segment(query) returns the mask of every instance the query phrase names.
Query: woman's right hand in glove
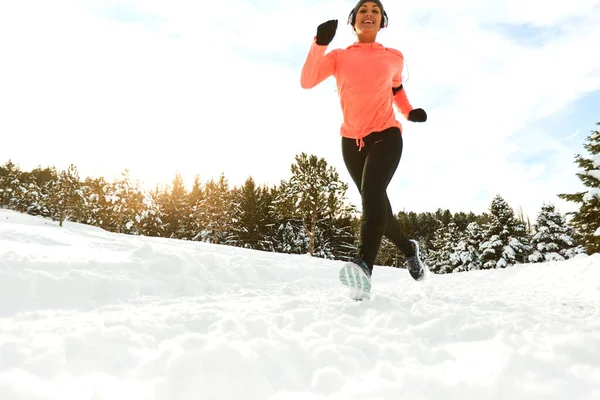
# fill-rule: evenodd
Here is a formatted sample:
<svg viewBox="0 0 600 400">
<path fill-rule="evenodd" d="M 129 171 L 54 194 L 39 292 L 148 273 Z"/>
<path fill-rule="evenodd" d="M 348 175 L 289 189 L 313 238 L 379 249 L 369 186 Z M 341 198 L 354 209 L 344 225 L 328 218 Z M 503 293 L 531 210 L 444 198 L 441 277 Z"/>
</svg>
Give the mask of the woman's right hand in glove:
<svg viewBox="0 0 600 400">
<path fill-rule="evenodd" d="M 329 45 L 333 39 L 337 30 L 338 20 L 329 20 L 319 25 L 317 29 L 316 43 L 319 45 Z"/>
</svg>

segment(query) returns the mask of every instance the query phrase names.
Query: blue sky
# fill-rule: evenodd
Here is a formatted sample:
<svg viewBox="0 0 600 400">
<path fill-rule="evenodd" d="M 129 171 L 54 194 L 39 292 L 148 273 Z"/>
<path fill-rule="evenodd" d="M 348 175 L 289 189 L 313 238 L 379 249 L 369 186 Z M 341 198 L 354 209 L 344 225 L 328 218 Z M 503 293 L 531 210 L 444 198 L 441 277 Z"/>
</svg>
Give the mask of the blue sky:
<svg viewBox="0 0 600 400">
<path fill-rule="evenodd" d="M 355 38 L 345 20 L 355 1 L 233 1 L 210 4 L 181 0 L 140 0 L 95 2 L 88 0 L 59 0 L 55 2 L 4 2 L 0 7 L 0 43 L 5 61 L 0 66 L 0 109 L 5 112 L 0 124 L 0 162 L 11 159 L 26 170 L 41 164 L 65 168 L 73 162 L 84 175 L 115 177 L 126 168 L 147 187 L 169 183 L 178 171 L 190 184 L 197 173 L 203 182 L 224 172 L 232 185 L 241 184 L 251 174 L 258 183 L 272 184 L 288 178 L 295 155 L 303 151 L 323 157 L 350 183 L 341 156 L 339 142 L 340 111 L 333 78 L 308 91 L 299 88 L 300 71 L 318 24 L 333 17 L 341 22 L 331 48 L 347 47 Z M 433 211 L 439 207 L 457 211 L 485 211 L 495 193 L 502 194 L 515 209 L 522 207 L 533 219 L 543 202 L 552 202 L 565 212 L 574 206 L 555 198 L 559 192 L 580 190 L 573 156 L 583 151 L 583 141 L 600 117 L 600 56 L 596 50 L 600 31 L 600 0 L 585 0 L 552 4 L 540 1 L 478 0 L 383 2 L 390 17 L 390 27 L 379 35 L 380 43 L 403 51 L 407 64 L 405 88 L 414 106 L 426 108 L 430 117 L 426 124 L 403 122 L 405 147 L 400 167 L 388 190 L 394 210 Z M 356 189 L 350 184 L 349 199 L 359 205 Z"/>
<path fill-rule="evenodd" d="M 158 16 L 142 9 L 138 5 L 123 3 L 114 3 L 116 4 L 111 4 L 104 9 L 106 17 L 124 23 L 135 23 L 154 27 L 159 25 L 161 20 Z"/>
</svg>

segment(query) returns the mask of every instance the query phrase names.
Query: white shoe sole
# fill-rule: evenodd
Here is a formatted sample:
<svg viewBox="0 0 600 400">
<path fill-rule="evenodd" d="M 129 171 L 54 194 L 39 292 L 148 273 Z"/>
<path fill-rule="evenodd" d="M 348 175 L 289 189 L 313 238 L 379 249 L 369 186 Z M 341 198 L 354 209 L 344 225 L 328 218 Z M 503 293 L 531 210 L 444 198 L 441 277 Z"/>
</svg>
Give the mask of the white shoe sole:
<svg viewBox="0 0 600 400">
<path fill-rule="evenodd" d="M 366 298 L 370 298 L 371 286 L 371 280 L 360 267 L 350 262 L 344 265 L 339 273 L 339 278 L 342 284 L 348 287 L 350 298 L 356 300 L 361 300 Z"/>
</svg>

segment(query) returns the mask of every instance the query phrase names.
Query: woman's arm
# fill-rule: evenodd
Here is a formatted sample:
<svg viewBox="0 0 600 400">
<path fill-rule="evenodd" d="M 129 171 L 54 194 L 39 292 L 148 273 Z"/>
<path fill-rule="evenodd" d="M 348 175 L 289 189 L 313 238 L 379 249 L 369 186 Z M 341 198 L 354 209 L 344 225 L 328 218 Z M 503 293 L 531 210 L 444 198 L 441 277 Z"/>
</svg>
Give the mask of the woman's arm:
<svg viewBox="0 0 600 400">
<path fill-rule="evenodd" d="M 408 115 L 413 108 L 408 99 L 407 95 L 406 90 L 403 86 L 401 75 L 401 71 L 398 71 L 393 79 L 392 87 L 394 103 L 396 104 L 398 108 L 405 118 L 408 118 Z"/>
<path fill-rule="evenodd" d="M 312 44 L 301 73 L 301 86 L 305 89 L 309 89 L 314 87 L 327 78 L 335 73 L 336 69 L 336 64 L 337 49 L 325 55 L 327 45 L 318 45 L 315 40 Z"/>
</svg>

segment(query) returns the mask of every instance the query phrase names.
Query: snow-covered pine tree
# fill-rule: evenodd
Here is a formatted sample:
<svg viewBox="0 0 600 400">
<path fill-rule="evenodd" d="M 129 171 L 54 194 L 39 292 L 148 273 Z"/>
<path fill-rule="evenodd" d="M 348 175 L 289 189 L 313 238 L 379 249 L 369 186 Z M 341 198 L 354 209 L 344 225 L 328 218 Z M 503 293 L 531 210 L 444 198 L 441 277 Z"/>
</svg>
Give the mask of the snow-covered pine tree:
<svg viewBox="0 0 600 400">
<path fill-rule="evenodd" d="M 23 180 L 23 181 L 19 187 L 14 203 L 14 209 L 19 212 L 27 213 L 31 215 L 39 215 L 48 214 L 47 210 L 43 206 L 43 197 L 42 190 L 35 181 L 32 181 L 28 178 Z"/>
<path fill-rule="evenodd" d="M 0 208 L 13 208 L 12 204 L 14 200 L 13 199 L 19 191 L 21 169 L 10 160 L 0 167 Z"/>
<path fill-rule="evenodd" d="M 232 216 L 232 203 L 231 199 L 232 193 L 229 187 L 229 183 L 222 172 L 217 182 L 212 179 L 207 182 L 204 188 L 205 198 L 199 206 L 200 212 L 199 211 L 200 225 L 203 229 L 199 232 L 196 232 L 192 239 L 217 244 L 225 244 L 228 236 L 231 230 Z"/>
<path fill-rule="evenodd" d="M 443 225 L 441 226 L 448 226 L 452 221 L 453 223 L 453 217 L 451 212 L 447 209 L 444 210 L 440 208 L 438 208 L 434 214 L 433 214 L 438 221 Z"/>
<path fill-rule="evenodd" d="M 147 215 L 148 215 L 146 194 L 142 190 L 138 181 L 132 182 L 130 181 L 129 191 L 127 197 L 128 214 L 125 215 L 124 227 L 125 227 L 124 233 L 135 235 L 145 235 L 145 227 Z"/>
<path fill-rule="evenodd" d="M 106 202 L 107 214 L 110 220 L 108 224 L 110 231 L 121 233 L 134 234 L 142 234 L 142 230 L 139 225 L 140 216 L 143 212 L 143 196 L 137 182 L 132 182 L 129 174 L 129 170 L 125 169 L 121 174 L 120 178 L 115 180 L 111 183 L 104 186 L 104 194 Z"/>
<path fill-rule="evenodd" d="M 328 166 L 325 159 L 302 153 L 295 157 L 296 162 L 291 167 L 292 176 L 289 181 L 282 181 L 279 196 L 276 201 L 278 213 L 286 219 L 291 218 L 300 220 L 309 240 L 308 254 L 315 255 L 315 241 L 319 224 L 322 219 L 330 219 L 347 215 L 350 208 L 345 202 L 345 196 L 348 186 L 339 179 L 339 175 L 333 167 Z"/>
<path fill-rule="evenodd" d="M 269 246 L 262 250 L 271 251 L 275 251 L 276 231 L 278 224 L 277 214 L 274 209 L 274 203 L 276 196 L 277 189 L 276 186 L 269 187 L 265 186 L 262 186 L 259 197 L 260 199 L 259 206 L 261 214 L 264 215 L 263 225 L 261 227 L 261 232 L 264 238 L 264 244 Z"/>
<path fill-rule="evenodd" d="M 310 240 L 305 230 L 299 221 L 290 219 L 280 224 L 276 230 L 274 247 L 276 252 L 290 254 L 306 254 L 309 248 Z"/>
<path fill-rule="evenodd" d="M 33 215 L 38 215 L 42 214 L 44 210 L 41 206 L 41 202 L 43 197 L 41 188 L 37 184 L 36 176 L 34 172 L 21 171 L 17 166 L 13 166 L 14 170 L 12 172 L 14 177 L 13 182 L 12 198 L 9 202 L 8 207 L 22 213 L 29 213 Z M 8 168 L 0 167 L 0 197 L 2 196 L 3 186 L 2 182 L 7 178 L 6 173 L 11 174 L 11 168 L 9 165 Z"/>
<path fill-rule="evenodd" d="M 446 226 L 442 225 L 436 232 L 436 236 L 432 244 L 435 250 L 431 252 L 428 265 L 430 270 L 435 273 L 442 274 L 450 273 L 455 269 L 457 260 L 452 256 L 459 243 L 460 237 L 460 233 L 455 222 L 449 222 Z"/>
<path fill-rule="evenodd" d="M 315 247 L 313 251 L 313 256 L 326 259 L 335 259 L 336 257 L 334 248 L 335 244 L 335 236 L 331 234 L 331 229 L 332 227 L 329 223 L 330 221 L 321 220 L 318 224 L 316 231 L 315 238 Z"/>
<path fill-rule="evenodd" d="M 496 195 L 492 201 L 490 208 L 491 220 L 485 228 L 485 241 L 480 245 L 482 269 L 503 268 L 510 267 L 516 264 L 526 262 L 526 259 L 531 250 L 530 240 L 527 236 L 527 229 L 524 223 L 516 218 L 513 210 L 508 204 L 500 195 Z"/>
<path fill-rule="evenodd" d="M 357 244 L 357 236 L 354 227 L 355 217 L 349 214 L 345 216 L 339 216 L 335 218 L 323 220 L 319 229 L 320 235 L 315 242 L 315 254 L 319 257 L 325 257 L 326 253 L 328 258 L 340 260 L 350 260 L 354 258 L 356 254 Z"/>
<path fill-rule="evenodd" d="M 383 265 L 395 267 L 399 267 L 401 264 L 404 257 L 401 252 L 391 241 L 384 237 L 383 236 L 380 246 L 375 262 L 376 265 Z M 353 251 L 352 255 L 356 254 Z"/>
<path fill-rule="evenodd" d="M 577 153 L 575 161 L 579 168 L 578 177 L 588 189 L 574 194 L 559 194 L 558 196 L 563 199 L 580 204 L 580 208 L 576 212 L 570 213 L 573 216 L 570 222 L 576 230 L 581 242 L 588 254 L 596 253 L 600 252 L 600 131 L 595 129 L 586 139 L 584 147 L 590 154 L 590 158 L 586 158 Z M 595 124 L 600 126 L 600 121 Z"/>
<path fill-rule="evenodd" d="M 189 239 L 193 236 L 193 232 L 188 232 L 187 230 L 189 223 L 189 216 L 190 212 L 189 207 L 188 196 L 181 174 L 177 172 L 172 181 L 172 186 L 168 189 L 160 196 L 159 201 L 163 223 L 164 237 L 180 239 Z"/>
<path fill-rule="evenodd" d="M 58 175 L 57 179 L 52 186 L 47 201 L 47 208 L 50 210 L 52 219 L 59 222 L 59 226 L 63 226 L 64 221 L 70 219 L 76 214 L 78 209 L 83 205 L 83 195 L 79 173 L 76 166 L 72 164 L 65 170 L 61 171 Z"/>
<path fill-rule="evenodd" d="M 539 213 L 534 228 L 534 233 L 532 238 L 533 252 L 528 258 L 530 262 L 559 261 L 571 258 L 576 255 L 585 251 L 581 246 L 577 246 L 574 238 L 575 232 L 573 228 L 567 224 L 565 218 L 558 212 L 553 204 L 544 204 Z"/>
<path fill-rule="evenodd" d="M 57 179 L 58 171 L 53 167 L 48 167 L 44 168 L 38 167 L 28 173 L 34 186 L 29 188 L 27 195 L 27 213 L 33 215 L 37 215 L 49 218 L 51 213 L 47 205 L 47 199 L 50 194 L 50 189 L 52 185 Z M 79 221 L 77 212 L 75 212 L 74 219 Z"/>
<path fill-rule="evenodd" d="M 433 255 L 436 249 L 433 245 L 433 241 L 435 236 L 435 232 L 442 226 L 442 223 L 434 213 L 426 212 L 417 214 L 416 225 L 410 231 L 413 234 L 407 238 L 412 239 L 418 239 L 421 259 L 426 265 L 431 266 Z M 403 262 L 403 266 L 405 267 L 407 263 Z M 409 236 L 409 232 L 405 233 Z"/>
<path fill-rule="evenodd" d="M 139 228 L 141 233 L 139 234 L 146 236 L 160 237 L 164 236 L 164 223 L 161 217 L 163 217 L 158 199 L 160 198 L 160 193 L 158 189 L 156 189 L 150 192 L 146 191 L 142 192 L 142 200 L 143 208 L 141 213 L 137 216 Z"/>
<path fill-rule="evenodd" d="M 475 220 L 467 225 L 465 232 L 462 234 L 461 239 L 456 247 L 454 252 L 451 256 L 452 262 L 450 263 L 454 266 L 453 273 L 481 269 L 480 253 L 479 249 L 484 240 L 484 234 L 480 225 Z"/>
<path fill-rule="evenodd" d="M 37 167 L 30 171 L 21 171 L 20 168 L 9 160 L 9 161 L 0 167 L 0 207 L 7 207 L 19 212 L 23 212 L 33 215 L 39 215 L 45 217 L 50 217 L 51 213 L 47 207 L 47 199 L 50 192 L 50 188 L 58 179 L 56 168 L 52 167 L 43 168 Z"/>
<path fill-rule="evenodd" d="M 77 210 L 77 218 L 79 222 L 99 227 L 106 230 L 110 230 L 112 220 L 110 206 L 110 199 L 107 191 L 109 186 L 104 177 L 93 178 L 88 176 L 82 183 L 82 195 L 83 203 L 81 208 Z"/>
<path fill-rule="evenodd" d="M 186 215 L 186 223 L 187 229 L 192 240 L 199 240 L 197 234 L 202 231 L 202 211 L 201 207 L 204 202 L 205 196 L 204 190 L 201 183 L 199 175 L 195 175 L 191 190 L 188 194 L 186 199 L 187 205 L 188 215 Z"/>
</svg>

